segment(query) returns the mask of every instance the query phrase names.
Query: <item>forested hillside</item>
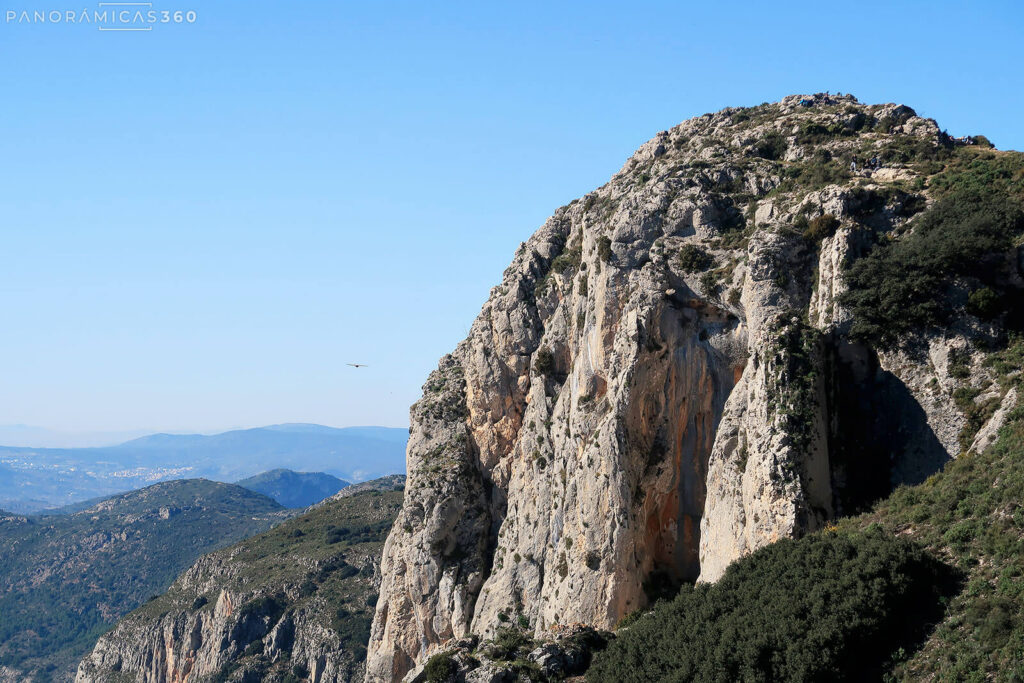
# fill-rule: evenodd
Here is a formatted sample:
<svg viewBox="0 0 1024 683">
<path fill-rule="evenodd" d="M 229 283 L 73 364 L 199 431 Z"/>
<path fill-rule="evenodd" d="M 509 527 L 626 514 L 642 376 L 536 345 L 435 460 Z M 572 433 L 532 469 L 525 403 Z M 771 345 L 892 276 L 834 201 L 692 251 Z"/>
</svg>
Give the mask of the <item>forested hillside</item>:
<svg viewBox="0 0 1024 683">
<path fill-rule="evenodd" d="M 184 480 L 163 483 L 107 499 L 86 510 L 66 515 L 0 517 L 0 664 L 41 681 L 70 679 L 81 656 L 93 646 L 98 636 L 128 612 L 164 590 L 178 574 L 203 553 L 264 530 L 290 515 L 272 499 L 238 486 L 202 480 Z"/>
</svg>

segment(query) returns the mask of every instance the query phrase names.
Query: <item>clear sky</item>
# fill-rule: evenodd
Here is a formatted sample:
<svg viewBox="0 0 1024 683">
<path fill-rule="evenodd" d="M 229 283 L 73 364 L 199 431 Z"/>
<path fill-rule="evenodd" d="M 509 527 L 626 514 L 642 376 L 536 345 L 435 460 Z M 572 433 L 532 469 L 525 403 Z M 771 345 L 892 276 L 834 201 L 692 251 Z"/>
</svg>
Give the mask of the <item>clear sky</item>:
<svg viewBox="0 0 1024 683">
<path fill-rule="evenodd" d="M 643 141 L 686 118 L 733 105 L 752 105 L 798 92 L 843 91 L 868 102 L 903 101 L 956 135 L 984 133 L 1000 148 L 1024 149 L 1024 2 L 457 2 L 154 0 L 154 10 L 196 10 L 195 24 L 157 26 L 150 32 L 102 32 L 88 25 L 0 23 L 0 424 L 23 423 L 70 430 L 212 430 L 289 421 L 402 426 L 428 372 L 460 340 L 516 249 L 557 207 L 604 183 Z M 4 10 L 70 10 L 95 9 L 90 3 L 8 0 Z"/>
</svg>

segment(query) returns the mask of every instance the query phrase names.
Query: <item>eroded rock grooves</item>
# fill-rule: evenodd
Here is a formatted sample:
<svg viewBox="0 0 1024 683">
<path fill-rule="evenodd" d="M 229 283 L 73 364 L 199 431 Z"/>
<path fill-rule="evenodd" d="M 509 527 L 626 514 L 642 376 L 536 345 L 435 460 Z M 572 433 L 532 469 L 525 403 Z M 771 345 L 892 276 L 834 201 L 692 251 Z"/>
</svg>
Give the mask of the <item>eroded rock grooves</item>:
<svg viewBox="0 0 1024 683">
<path fill-rule="evenodd" d="M 682 581 L 715 581 L 731 561 L 781 537 L 802 535 L 878 492 L 861 490 L 868 480 L 885 489 L 901 481 L 918 481 L 959 451 L 958 436 L 965 418 L 949 398 L 928 385 L 949 386 L 949 349 L 971 352 L 955 332 L 921 339 L 916 351 L 875 352 L 847 339 L 849 315 L 840 304 L 843 264 L 864 249 L 868 236 L 899 228 L 927 203 L 913 188 L 913 173 L 896 165 L 864 172 L 865 154 L 897 140 L 922 145 L 947 144 L 935 123 L 900 105 L 860 105 L 853 97 L 789 96 L 780 103 L 703 115 L 660 134 L 640 148 L 607 185 L 559 209 L 519 250 L 463 342 L 440 362 L 412 411 L 407 496 L 383 552 L 383 580 L 369 647 L 367 681 L 399 680 L 453 637 L 493 634 L 504 622 L 526 623 L 538 634 L 555 625 L 581 622 L 605 629 L 648 602 L 647 591 Z M 858 462 L 845 444 L 854 433 L 866 449 L 886 443 L 886 456 Z M 897 436 L 885 412 L 908 426 Z M 856 154 L 861 166 L 851 175 L 846 164 Z"/>
</svg>

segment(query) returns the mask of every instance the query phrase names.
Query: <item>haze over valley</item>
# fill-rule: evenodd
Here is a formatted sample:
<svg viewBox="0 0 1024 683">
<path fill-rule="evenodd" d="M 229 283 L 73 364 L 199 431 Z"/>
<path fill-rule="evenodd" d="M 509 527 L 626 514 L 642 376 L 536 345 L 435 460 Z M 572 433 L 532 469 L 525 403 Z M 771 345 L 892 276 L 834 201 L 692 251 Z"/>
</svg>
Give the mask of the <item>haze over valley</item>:
<svg viewBox="0 0 1024 683">
<path fill-rule="evenodd" d="M 113 446 L 84 448 L 34 448 L 23 446 L 0 446 L 0 508 L 16 513 L 31 513 L 60 507 L 169 480 L 188 478 L 203 478 L 230 483 L 277 468 L 330 474 L 347 482 L 357 482 L 386 475 L 404 473 L 404 456 L 408 430 L 399 428 L 373 427 L 334 428 L 311 424 L 282 424 L 210 435 L 188 434 L 151 434 Z"/>
</svg>

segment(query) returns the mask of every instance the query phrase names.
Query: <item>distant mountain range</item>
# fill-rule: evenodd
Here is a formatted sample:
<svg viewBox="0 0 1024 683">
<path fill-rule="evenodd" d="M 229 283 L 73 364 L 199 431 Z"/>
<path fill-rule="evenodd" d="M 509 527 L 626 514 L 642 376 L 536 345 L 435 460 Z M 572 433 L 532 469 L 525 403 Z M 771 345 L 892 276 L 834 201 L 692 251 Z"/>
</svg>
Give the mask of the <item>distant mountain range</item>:
<svg viewBox="0 0 1024 683">
<path fill-rule="evenodd" d="M 345 480 L 357 482 L 391 474 L 404 473 L 407 430 L 399 428 L 369 427 L 335 428 L 311 424 L 282 424 L 210 435 L 186 434 L 156 434 L 140 437 L 115 446 L 88 448 L 36 448 L 21 446 L 0 446 L 0 507 L 21 514 L 60 507 L 173 479 L 202 477 L 219 481 L 235 481 L 277 468 L 323 472 Z"/>
<path fill-rule="evenodd" d="M 298 472 L 278 468 L 236 482 L 239 486 L 266 495 L 287 508 L 304 508 L 319 502 L 337 493 L 351 483 L 330 475 L 319 472 Z"/>
<path fill-rule="evenodd" d="M 236 485 L 197 479 L 161 483 L 97 502 L 86 509 L 64 515 L 17 516 L 0 517 L 0 666 L 22 673 L 12 680 L 51 680 L 70 680 L 76 661 L 113 622 L 151 597 L 165 590 L 174 577 L 204 553 L 265 530 L 293 514 L 268 497 Z"/>
<path fill-rule="evenodd" d="M 154 430 L 92 431 L 64 431 L 23 424 L 0 425 L 0 444 L 17 447 L 56 448 L 71 448 L 100 447 L 116 445 L 132 439 L 154 433 Z"/>
</svg>

